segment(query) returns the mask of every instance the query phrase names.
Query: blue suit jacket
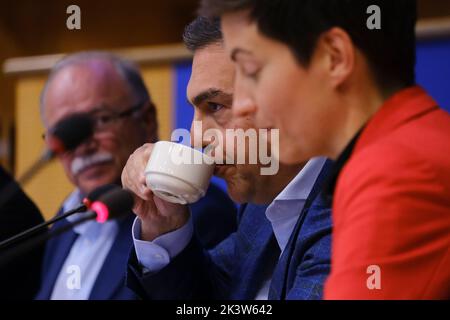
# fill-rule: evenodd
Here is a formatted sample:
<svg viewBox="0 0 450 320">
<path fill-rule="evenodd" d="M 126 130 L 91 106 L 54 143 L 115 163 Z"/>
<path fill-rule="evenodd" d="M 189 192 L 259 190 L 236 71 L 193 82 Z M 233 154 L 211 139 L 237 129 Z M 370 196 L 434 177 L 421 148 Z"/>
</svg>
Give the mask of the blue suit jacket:
<svg viewBox="0 0 450 320">
<path fill-rule="evenodd" d="M 281 257 L 279 248 L 273 233 L 272 227 L 265 215 L 266 206 L 245 205 L 240 209 L 238 230 L 213 249 L 207 253 L 194 237 L 185 250 L 172 260 L 170 264 L 156 274 L 143 274 L 137 260 L 134 250 L 131 251 L 128 274 L 127 285 L 142 298 L 157 299 L 254 299 L 263 282 L 267 277 L 267 273 L 275 265 L 268 299 L 318 299 L 322 297 L 323 284 L 330 270 L 330 254 L 332 226 L 330 204 L 328 200 L 321 195 L 322 187 L 330 171 L 331 163 L 327 162 L 317 180 L 300 215 L 289 241 Z"/>
<path fill-rule="evenodd" d="M 129 300 L 138 298 L 132 291 L 125 286 L 125 282 L 128 258 L 133 244 L 131 230 L 135 215 L 130 213 L 128 217 L 120 222 L 119 231 L 92 289 L 89 299 L 94 300 Z M 205 197 L 191 207 L 194 224 L 199 224 L 199 229 L 197 234 L 205 246 L 210 247 L 216 245 L 236 229 L 237 220 L 235 204 L 218 187 L 211 185 Z M 54 286 L 60 271 L 77 237 L 76 233 L 71 230 L 48 241 L 45 252 L 41 287 L 36 297 L 39 301 L 50 299 Z M 65 219 L 53 225 L 53 228 L 62 227 L 70 223 Z M 222 231 L 216 234 L 211 234 L 209 230 L 211 226 Z M 217 213 L 216 217 L 209 214 L 212 210 Z M 204 230 L 208 222 L 208 230 Z"/>
</svg>

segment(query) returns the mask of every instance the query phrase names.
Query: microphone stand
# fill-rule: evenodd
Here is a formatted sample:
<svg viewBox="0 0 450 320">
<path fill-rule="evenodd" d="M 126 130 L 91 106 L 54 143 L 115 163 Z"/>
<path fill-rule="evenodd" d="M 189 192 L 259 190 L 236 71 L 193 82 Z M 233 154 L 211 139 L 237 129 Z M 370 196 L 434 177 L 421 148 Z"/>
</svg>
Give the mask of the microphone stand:
<svg viewBox="0 0 450 320">
<path fill-rule="evenodd" d="M 2 267 L 18 256 L 34 248 L 50 239 L 70 230 L 74 227 L 78 225 L 93 219 L 97 217 L 97 212 L 90 212 L 86 216 L 81 218 L 76 221 L 65 226 L 59 228 L 52 231 L 48 231 L 44 234 L 40 235 L 36 238 L 29 239 L 25 242 L 21 244 L 17 247 L 11 249 L 5 253 L 0 255 L 0 268 Z"/>
<path fill-rule="evenodd" d="M 47 226 L 63 219 L 78 212 L 83 212 L 87 210 L 92 202 L 95 201 L 106 192 L 112 190 L 113 188 L 117 188 L 117 186 L 111 184 L 107 184 L 97 188 L 89 193 L 87 197 L 83 200 L 83 204 L 81 204 L 77 207 L 66 212 L 51 219 L 35 226 L 16 235 L 8 239 L 6 239 L 0 242 L 0 250 L 5 248 L 17 242 L 26 237 L 36 233 L 43 230 L 47 230 Z"/>
<path fill-rule="evenodd" d="M 46 227 L 50 225 L 67 217 L 76 213 L 85 211 L 88 208 L 84 205 L 80 205 L 80 206 L 68 211 L 49 220 L 37 225 L 18 234 L 1 242 L 0 243 L 0 250 L 1 250 L 21 240 L 22 239 L 32 235 L 38 232 L 46 229 Z"/>
<path fill-rule="evenodd" d="M 99 198 L 100 199 L 92 203 L 91 207 L 93 211 L 87 211 L 85 215 L 80 218 L 76 221 L 68 224 L 68 225 L 57 228 L 57 229 L 48 231 L 40 235 L 36 238 L 32 238 L 18 245 L 18 247 L 12 248 L 1 255 L 0 256 L 0 268 L 5 265 L 17 256 L 35 247 L 51 238 L 59 235 L 71 229 L 75 226 L 85 222 L 89 220 L 97 218 L 98 223 L 102 223 L 110 219 L 116 219 L 130 211 L 133 206 L 134 199 L 131 193 L 116 186 L 115 190 L 112 190 Z"/>
<path fill-rule="evenodd" d="M 46 165 L 54 158 L 55 154 L 53 151 L 49 150 L 44 150 L 43 154 L 17 179 L 17 183 L 20 185 L 24 185 L 25 184 L 39 171 Z"/>
</svg>

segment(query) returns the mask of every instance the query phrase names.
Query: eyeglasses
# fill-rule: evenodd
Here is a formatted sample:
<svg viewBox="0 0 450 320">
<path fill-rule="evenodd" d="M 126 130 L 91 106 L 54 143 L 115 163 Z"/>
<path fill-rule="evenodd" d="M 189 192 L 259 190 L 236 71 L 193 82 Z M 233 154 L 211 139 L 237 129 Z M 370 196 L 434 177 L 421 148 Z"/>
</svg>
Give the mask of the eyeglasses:
<svg viewBox="0 0 450 320">
<path fill-rule="evenodd" d="M 137 112 L 141 110 L 144 104 L 140 103 L 120 112 L 115 112 L 111 110 L 102 110 L 100 109 L 89 113 L 93 120 L 94 126 L 94 130 L 97 132 L 101 132 L 108 131 L 119 121 L 131 116 Z"/>
<path fill-rule="evenodd" d="M 120 112 L 116 112 L 112 110 L 108 110 L 104 108 L 102 109 L 97 109 L 93 111 L 86 113 L 93 120 L 94 130 L 96 132 L 103 132 L 110 131 L 119 121 L 131 116 L 142 109 L 145 103 L 141 102 L 140 103 L 131 107 Z M 47 133 L 43 133 L 42 138 L 45 140 Z"/>
</svg>

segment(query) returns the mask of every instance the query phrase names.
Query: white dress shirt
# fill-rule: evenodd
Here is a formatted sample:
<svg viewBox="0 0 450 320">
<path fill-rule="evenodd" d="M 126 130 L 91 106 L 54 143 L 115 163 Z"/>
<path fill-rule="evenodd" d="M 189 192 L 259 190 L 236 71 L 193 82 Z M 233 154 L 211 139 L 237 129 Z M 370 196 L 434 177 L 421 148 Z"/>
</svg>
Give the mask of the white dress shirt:
<svg viewBox="0 0 450 320">
<path fill-rule="evenodd" d="M 95 221 L 89 221 L 75 227 L 72 229 L 78 235 L 59 273 L 52 292 L 51 300 L 88 300 L 98 275 L 111 248 L 114 242 L 119 229 L 118 223 L 114 220 L 100 224 Z M 82 196 L 79 190 L 75 190 L 63 204 L 63 211 L 65 212 L 78 206 L 81 202 Z M 67 217 L 68 222 L 74 222 L 86 213 L 80 213 Z"/>
</svg>

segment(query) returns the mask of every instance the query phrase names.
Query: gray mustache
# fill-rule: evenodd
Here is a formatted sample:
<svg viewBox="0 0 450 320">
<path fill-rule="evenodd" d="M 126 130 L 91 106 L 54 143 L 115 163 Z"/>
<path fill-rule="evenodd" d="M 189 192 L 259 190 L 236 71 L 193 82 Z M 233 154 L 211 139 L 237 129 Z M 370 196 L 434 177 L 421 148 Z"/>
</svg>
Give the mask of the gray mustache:
<svg viewBox="0 0 450 320">
<path fill-rule="evenodd" d="M 109 162 L 113 160 L 113 158 L 112 154 L 105 152 L 101 152 L 103 153 L 97 153 L 92 155 L 76 157 L 72 162 L 71 165 L 71 171 L 72 175 L 76 175 L 80 173 L 81 171 L 90 166 L 102 163 Z"/>
</svg>

